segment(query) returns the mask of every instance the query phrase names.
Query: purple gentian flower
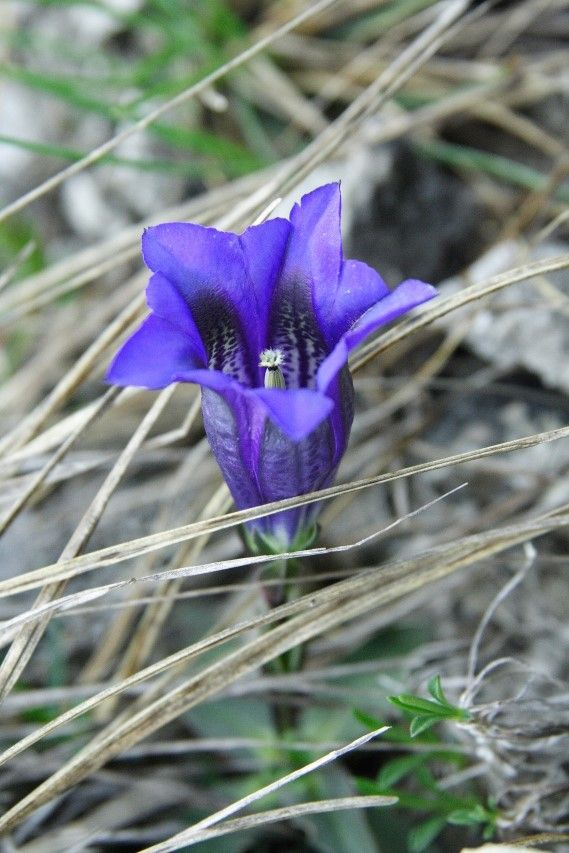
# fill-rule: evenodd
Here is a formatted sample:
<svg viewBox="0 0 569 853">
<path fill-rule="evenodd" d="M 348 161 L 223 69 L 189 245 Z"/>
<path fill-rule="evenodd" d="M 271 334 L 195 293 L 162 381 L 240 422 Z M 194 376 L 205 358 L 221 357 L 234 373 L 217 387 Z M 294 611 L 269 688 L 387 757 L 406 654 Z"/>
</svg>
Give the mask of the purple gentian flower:
<svg viewBox="0 0 569 853">
<path fill-rule="evenodd" d="M 417 280 L 406 280 L 392 292 L 375 271 L 360 261 L 343 259 L 340 225 L 340 185 L 329 183 L 304 196 L 287 220 L 278 217 L 247 229 L 242 236 L 188 223 L 167 223 L 146 229 L 142 239 L 144 260 L 153 273 L 146 292 L 150 315 L 120 349 L 108 371 L 108 382 L 157 389 L 178 381 L 201 384 L 204 425 L 211 447 L 239 510 L 324 488 L 332 482 L 347 445 L 353 417 L 353 386 L 347 366 L 348 353 L 373 331 L 436 295 L 434 287 Z M 314 505 L 281 512 L 249 523 L 248 537 L 256 549 L 289 550 L 310 537 L 318 507 Z"/>
</svg>

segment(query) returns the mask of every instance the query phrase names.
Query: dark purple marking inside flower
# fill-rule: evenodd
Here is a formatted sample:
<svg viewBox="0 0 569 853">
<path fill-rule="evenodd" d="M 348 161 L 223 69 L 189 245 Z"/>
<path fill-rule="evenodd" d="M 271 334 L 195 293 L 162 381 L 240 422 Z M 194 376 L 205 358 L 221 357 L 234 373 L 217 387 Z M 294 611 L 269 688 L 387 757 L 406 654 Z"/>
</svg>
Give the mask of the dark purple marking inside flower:
<svg viewBox="0 0 569 853">
<path fill-rule="evenodd" d="M 282 371 L 288 388 L 316 388 L 316 375 L 319 367 L 327 355 L 327 348 L 322 334 L 317 324 L 312 304 L 310 282 L 297 274 L 295 277 L 282 280 L 275 289 L 268 329 L 268 338 L 271 348 L 280 351 L 283 357 Z"/>
</svg>

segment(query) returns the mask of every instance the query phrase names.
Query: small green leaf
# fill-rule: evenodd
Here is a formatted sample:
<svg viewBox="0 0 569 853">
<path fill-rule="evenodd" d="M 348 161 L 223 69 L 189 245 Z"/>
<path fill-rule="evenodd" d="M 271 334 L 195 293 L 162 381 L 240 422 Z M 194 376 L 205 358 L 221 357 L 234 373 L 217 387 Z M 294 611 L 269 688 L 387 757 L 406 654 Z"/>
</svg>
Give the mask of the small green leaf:
<svg viewBox="0 0 569 853">
<path fill-rule="evenodd" d="M 439 683 L 432 682 L 428 685 L 432 696 L 436 693 L 441 696 L 445 703 L 430 700 L 410 694 L 403 694 L 387 697 L 390 702 L 408 713 L 414 714 L 421 718 L 420 722 L 413 721 L 411 735 L 415 736 L 418 732 L 426 730 L 431 725 L 439 720 L 466 720 L 470 718 L 470 712 L 452 705 L 446 699 Z M 431 719 L 430 723 L 425 722 L 427 718 Z"/>
<path fill-rule="evenodd" d="M 467 809 L 457 809 L 451 812 L 447 818 L 448 822 L 455 825 L 477 825 L 481 823 L 486 823 L 491 817 L 482 804 L 476 804 L 473 808 Z"/>
<path fill-rule="evenodd" d="M 453 707 L 446 697 L 442 688 L 440 675 L 437 675 L 428 681 L 428 690 L 435 700 L 441 704 L 449 707 Z"/>
<path fill-rule="evenodd" d="M 413 738 L 427 730 L 440 721 L 440 718 L 430 715 L 432 716 L 418 716 L 413 719 L 410 724 L 410 733 Z"/>
<path fill-rule="evenodd" d="M 429 754 L 409 755 L 389 760 L 382 768 L 378 776 L 379 787 L 383 790 L 392 788 L 395 785 L 402 779 L 430 758 Z"/>
<path fill-rule="evenodd" d="M 446 820 L 444 816 L 436 816 L 427 820 L 410 831 L 408 837 L 408 846 L 410 853 L 422 853 L 439 834 L 446 824 Z"/>
<path fill-rule="evenodd" d="M 397 696 L 389 696 L 388 699 L 391 703 L 409 712 L 425 714 L 431 714 L 437 716 L 448 715 L 448 708 L 430 700 L 410 694 L 400 694 Z"/>
<path fill-rule="evenodd" d="M 379 719 L 365 712 L 358 709 L 354 709 L 353 714 L 356 720 L 366 727 L 373 731 L 377 729 L 382 727 L 385 723 Z"/>
<path fill-rule="evenodd" d="M 457 809 L 449 814 L 447 819 L 450 824 L 468 826 L 476 825 L 480 823 L 480 819 L 473 814 L 473 810 L 463 809 Z"/>
</svg>

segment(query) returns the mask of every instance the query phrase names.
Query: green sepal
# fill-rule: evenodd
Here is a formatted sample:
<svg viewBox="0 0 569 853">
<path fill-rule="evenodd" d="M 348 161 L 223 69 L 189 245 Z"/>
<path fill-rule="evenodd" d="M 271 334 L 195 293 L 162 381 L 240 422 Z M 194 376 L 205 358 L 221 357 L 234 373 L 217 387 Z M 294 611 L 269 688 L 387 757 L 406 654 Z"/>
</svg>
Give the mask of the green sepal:
<svg viewBox="0 0 569 853">
<path fill-rule="evenodd" d="M 252 532 L 244 526 L 240 529 L 246 545 L 250 552 L 256 555 L 278 556 L 284 553 L 300 551 L 306 550 L 312 546 L 316 540 L 319 532 L 319 526 L 316 524 L 299 531 L 293 542 L 285 548 L 282 543 L 276 538 L 256 530 Z"/>
</svg>

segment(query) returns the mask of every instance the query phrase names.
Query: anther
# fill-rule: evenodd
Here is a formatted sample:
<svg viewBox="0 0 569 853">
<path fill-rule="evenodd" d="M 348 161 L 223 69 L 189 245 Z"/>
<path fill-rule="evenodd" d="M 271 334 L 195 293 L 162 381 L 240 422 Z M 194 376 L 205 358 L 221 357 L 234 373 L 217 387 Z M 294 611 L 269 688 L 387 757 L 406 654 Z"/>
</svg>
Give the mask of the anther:
<svg viewBox="0 0 569 853">
<path fill-rule="evenodd" d="M 265 349 L 260 354 L 259 366 L 265 368 L 264 384 L 265 388 L 274 388 L 285 389 L 286 385 L 283 373 L 281 367 L 284 361 L 284 356 L 280 350 L 272 349 Z"/>
</svg>

